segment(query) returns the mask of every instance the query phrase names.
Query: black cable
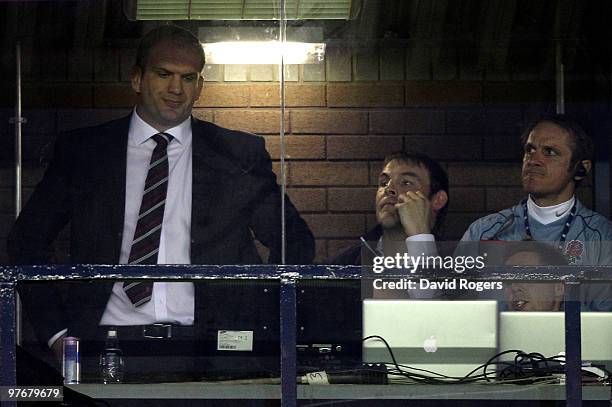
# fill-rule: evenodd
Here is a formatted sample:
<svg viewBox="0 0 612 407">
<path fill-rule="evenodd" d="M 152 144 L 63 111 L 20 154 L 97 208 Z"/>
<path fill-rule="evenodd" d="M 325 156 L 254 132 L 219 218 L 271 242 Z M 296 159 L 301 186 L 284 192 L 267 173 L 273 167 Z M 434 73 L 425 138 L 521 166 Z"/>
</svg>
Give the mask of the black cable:
<svg viewBox="0 0 612 407">
<path fill-rule="evenodd" d="M 398 364 L 392 349 L 386 340 L 378 335 L 372 335 L 362 339 L 365 341 L 371 339 L 377 339 L 383 342 L 391 358 L 394 369 L 389 369 L 387 373 L 391 375 L 405 377 L 421 383 L 430 384 L 454 384 L 471 383 L 479 381 L 491 382 L 496 379 L 501 382 L 508 381 L 523 381 L 531 383 L 552 378 L 551 374 L 564 372 L 564 356 L 546 357 L 539 353 L 527 353 L 521 350 L 514 349 L 501 352 L 493 356 L 483 364 L 477 367 L 462 377 L 452 377 L 431 371 Z M 504 361 L 498 360 L 502 355 L 516 353 L 513 361 Z M 493 365 L 498 366 L 498 373 L 493 379 L 487 370 Z M 434 376 L 429 376 L 411 371 L 423 372 Z M 612 407 L 612 379 L 610 383 L 611 389 L 611 407 Z M 603 370 L 610 375 L 604 366 Z M 476 374 L 481 369 L 482 373 Z"/>
<path fill-rule="evenodd" d="M 476 368 L 467 374 L 464 378 L 470 377 L 472 374 L 481 369 L 483 369 L 483 373 L 484 377 L 487 382 L 490 382 L 489 377 L 488 379 L 487 369 L 489 365 L 493 364 L 493 361 L 497 359 L 505 354 L 517 352 L 522 352 L 519 350 L 508 350 L 497 354 L 492 357 L 485 363 Z"/>
<path fill-rule="evenodd" d="M 483 240 L 484 235 L 493 229 L 496 225 L 501 225 L 500 227 L 494 234 L 491 238 L 484 240 L 497 240 L 497 237 L 513 223 L 515 216 L 514 211 L 518 204 L 506 210 L 510 211 L 510 215 L 504 215 L 503 213 L 505 210 L 497 212 L 496 215 L 500 215 L 504 217 L 503 221 L 497 221 L 493 223 L 490 227 L 485 230 L 481 232 L 479 240 Z"/>
<path fill-rule="evenodd" d="M 362 342 L 365 342 L 366 340 L 373 339 L 378 339 L 382 341 L 385 345 L 390 355 L 394 365 L 398 370 L 401 370 L 397 362 L 393 353 L 392 349 L 386 340 L 382 337 L 378 335 L 371 335 L 362 339 Z"/>
<path fill-rule="evenodd" d="M 511 215 L 507 216 L 500 227 L 495 233 L 489 240 L 497 240 L 499 235 L 514 223 L 514 212 L 512 212 Z M 490 227 L 490 228 L 485 231 L 481 234 L 481 237 L 487 232 L 493 228 L 493 226 Z M 502 222 L 499 222 L 495 224 L 498 224 Z"/>
<path fill-rule="evenodd" d="M 384 344 L 388 351 L 396 371 L 391 371 L 388 373 L 406 377 L 420 382 L 424 382 L 430 384 L 452 384 L 467 383 L 477 381 L 484 377 L 485 381 L 489 381 L 487 374 L 482 375 L 471 376 L 476 372 L 484 367 L 486 368 L 489 365 L 498 357 L 504 354 L 512 352 L 521 352 L 519 351 L 507 351 L 496 355 L 485 364 L 478 367 L 463 377 L 453 377 L 426 370 L 398 364 L 392 349 L 386 340 L 382 337 L 378 335 L 372 335 L 362 339 L 362 341 L 373 339 L 381 340 Z M 402 369 L 402 367 L 435 375 L 440 377 L 432 377 L 416 373 L 408 372 Z"/>
</svg>

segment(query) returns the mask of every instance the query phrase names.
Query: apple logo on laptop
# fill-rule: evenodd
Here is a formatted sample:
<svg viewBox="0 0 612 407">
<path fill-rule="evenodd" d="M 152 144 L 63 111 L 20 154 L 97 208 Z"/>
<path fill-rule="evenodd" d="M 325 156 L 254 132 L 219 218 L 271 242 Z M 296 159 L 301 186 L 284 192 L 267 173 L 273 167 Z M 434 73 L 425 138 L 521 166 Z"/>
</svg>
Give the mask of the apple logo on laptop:
<svg viewBox="0 0 612 407">
<path fill-rule="evenodd" d="M 436 337 L 432 336 L 428 339 L 425 339 L 423 343 L 423 348 L 425 352 L 432 353 L 437 351 L 437 342 Z"/>
</svg>

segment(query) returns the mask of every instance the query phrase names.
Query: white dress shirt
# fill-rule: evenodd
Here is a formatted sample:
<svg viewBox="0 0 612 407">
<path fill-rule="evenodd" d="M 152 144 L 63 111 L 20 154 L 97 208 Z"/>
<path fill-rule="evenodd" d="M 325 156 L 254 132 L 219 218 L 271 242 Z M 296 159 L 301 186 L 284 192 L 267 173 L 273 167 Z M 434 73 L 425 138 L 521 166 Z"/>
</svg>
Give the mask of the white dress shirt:
<svg viewBox="0 0 612 407">
<path fill-rule="evenodd" d="M 410 236 L 405 239 L 405 252 L 412 256 L 425 256 L 423 257 L 432 256 L 437 256 L 438 254 L 437 248 L 435 242 L 435 236 L 432 234 L 415 234 L 417 235 Z M 438 290 L 414 288 L 416 289 L 411 289 L 409 295 L 411 299 L 429 299 L 433 298 L 438 294 Z M 384 255 L 388 255 L 384 251 L 384 243 L 382 235 L 378 242 L 377 247 L 378 252 Z"/>
<path fill-rule="evenodd" d="M 405 241 L 406 252 L 411 255 L 418 256 L 418 255 L 433 256 L 437 255 L 437 249 L 434 245 L 430 243 L 435 242 L 435 236 L 432 234 L 415 234 L 417 235 L 408 236 Z M 383 238 L 381 235 L 377 244 L 377 249 L 379 253 L 384 255 Z"/>
<path fill-rule="evenodd" d="M 190 234 L 192 199 L 192 139 L 191 116 L 179 125 L 164 132 L 174 136 L 167 149 L 169 169 L 168 185 L 157 264 L 190 264 Z M 194 287 L 192 282 L 154 282 L 151 301 L 138 307 L 134 306 L 123 289 L 123 282 L 115 282 L 111 295 L 99 324 L 120 326 L 131 325 L 143 325 L 162 322 L 186 325 L 192 325 L 194 320 Z M 127 264 L 139 213 L 145 183 L 151 156 L 156 143 L 151 137 L 159 132 L 142 120 L 134 110 L 131 119 L 128 136 L 127 153 L 125 206 L 123 234 L 119 264 Z M 48 340 L 49 347 L 68 330 L 64 329 Z"/>
<path fill-rule="evenodd" d="M 168 185 L 157 264 L 190 264 L 190 234 L 192 195 L 192 142 L 191 117 L 177 126 L 164 131 L 174 137 L 167 147 L 169 170 Z M 116 282 L 99 325 L 142 325 L 163 322 L 187 325 L 192 325 L 194 320 L 194 287 L 192 282 L 154 282 L 151 300 L 135 308 L 123 289 L 123 282 Z M 127 264 L 135 231 L 150 159 L 157 142 L 150 138 L 159 132 L 142 120 L 134 110 L 131 120 L 128 137 L 126 177 L 125 214 L 121 252 L 119 264 Z"/>
</svg>

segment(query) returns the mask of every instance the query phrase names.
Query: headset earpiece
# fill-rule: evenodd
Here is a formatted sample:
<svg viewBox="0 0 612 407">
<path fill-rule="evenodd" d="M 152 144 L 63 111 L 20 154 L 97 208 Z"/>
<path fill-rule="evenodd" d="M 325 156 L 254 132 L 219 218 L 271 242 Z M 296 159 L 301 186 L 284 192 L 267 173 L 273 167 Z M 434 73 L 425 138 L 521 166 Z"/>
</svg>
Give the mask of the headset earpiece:
<svg viewBox="0 0 612 407">
<path fill-rule="evenodd" d="M 579 161 L 576 166 L 576 168 L 574 176 L 575 177 L 583 178 L 586 177 L 588 172 L 584 166 L 581 161 Z"/>
</svg>

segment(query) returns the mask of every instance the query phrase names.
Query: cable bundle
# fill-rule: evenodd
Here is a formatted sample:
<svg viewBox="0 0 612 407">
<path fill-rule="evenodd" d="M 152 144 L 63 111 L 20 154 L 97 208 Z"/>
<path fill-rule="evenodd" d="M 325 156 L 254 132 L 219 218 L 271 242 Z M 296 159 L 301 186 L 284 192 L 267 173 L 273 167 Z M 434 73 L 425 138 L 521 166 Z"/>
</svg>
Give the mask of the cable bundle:
<svg viewBox="0 0 612 407">
<path fill-rule="evenodd" d="M 385 344 L 392 361 L 391 366 L 388 370 L 390 384 L 409 384 L 413 383 L 432 384 L 444 384 L 491 383 L 534 384 L 555 383 L 559 381 L 558 375 L 565 373 L 565 356 L 546 357 L 538 353 L 527 353 L 521 350 L 506 350 L 495 355 L 486 362 L 462 377 L 453 377 L 426 370 L 398 364 L 391 348 L 385 339 L 377 335 L 371 335 L 362 340 L 379 339 Z M 513 361 L 505 361 L 499 360 L 501 356 L 516 353 Z M 592 373 L 583 370 L 583 374 L 593 375 Z M 606 371 L 609 380 L 611 373 Z"/>
</svg>

